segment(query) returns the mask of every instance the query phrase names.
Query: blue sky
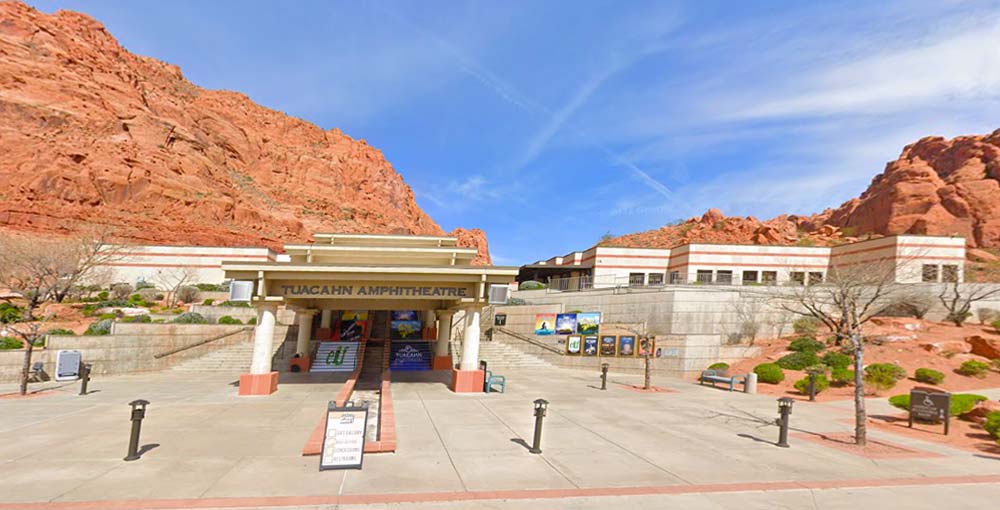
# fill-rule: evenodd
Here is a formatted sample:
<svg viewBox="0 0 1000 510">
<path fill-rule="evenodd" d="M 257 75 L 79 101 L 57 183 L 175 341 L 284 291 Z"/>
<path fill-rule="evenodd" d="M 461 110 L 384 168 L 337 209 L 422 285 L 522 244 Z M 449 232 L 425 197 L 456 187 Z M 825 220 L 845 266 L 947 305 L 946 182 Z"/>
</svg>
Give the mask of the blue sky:
<svg viewBox="0 0 1000 510">
<path fill-rule="evenodd" d="M 646 230 L 717 207 L 727 214 L 768 218 L 781 213 L 815 213 L 857 195 L 905 145 L 927 135 L 953 136 L 992 131 L 1000 126 L 1000 2 L 915 1 L 851 2 L 429 1 L 319 1 L 315 2 L 174 1 L 33 1 L 34 6 L 48 13 L 62 7 L 82 11 L 100 20 L 129 50 L 177 64 L 191 81 L 203 87 L 239 90 L 258 102 L 328 128 L 338 128 L 381 149 L 414 190 L 419 205 L 446 229 L 477 226 L 487 231 L 495 264 L 519 264 L 591 246 L 605 233 L 621 234 Z"/>
</svg>

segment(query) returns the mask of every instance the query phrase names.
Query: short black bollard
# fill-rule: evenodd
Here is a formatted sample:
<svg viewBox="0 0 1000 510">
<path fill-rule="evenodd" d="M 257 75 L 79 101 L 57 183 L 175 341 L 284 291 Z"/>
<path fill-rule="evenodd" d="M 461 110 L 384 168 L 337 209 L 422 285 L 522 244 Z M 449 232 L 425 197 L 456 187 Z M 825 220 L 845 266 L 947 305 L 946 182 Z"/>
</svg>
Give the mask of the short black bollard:
<svg viewBox="0 0 1000 510">
<path fill-rule="evenodd" d="M 808 387 L 809 399 L 810 403 L 815 401 L 816 387 L 817 374 L 811 371 L 808 376 L 809 378 L 809 383 Z"/>
<path fill-rule="evenodd" d="M 789 424 L 789 416 L 791 413 L 794 400 L 789 397 L 783 397 L 778 399 L 779 412 L 780 416 L 776 421 L 778 426 L 780 427 L 779 434 L 779 439 L 776 446 L 786 448 L 790 447 L 787 441 Z"/>
<path fill-rule="evenodd" d="M 139 459 L 138 446 L 141 426 L 141 422 L 144 418 L 146 407 L 149 403 L 147 400 L 138 399 L 133 401 L 128 404 L 132 406 L 131 417 L 132 426 L 128 450 L 128 455 L 123 459 L 126 461 L 131 461 Z"/>
<path fill-rule="evenodd" d="M 489 381 L 487 375 L 487 368 L 488 364 L 484 359 L 479 362 L 480 371 L 482 369 L 484 377 L 483 390 L 487 394 L 489 391 Z"/>
<path fill-rule="evenodd" d="M 609 368 L 609 363 L 602 363 L 601 366 L 602 373 L 601 376 L 601 390 L 606 390 L 607 375 Z"/>
<path fill-rule="evenodd" d="M 86 395 L 91 372 L 92 365 L 87 363 L 83 363 L 81 362 L 80 366 L 79 373 L 81 384 L 79 395 Z"/>
<path fill-rule="evenodd" d="M 541 399 L 534 400 L 534 409 L 535 423 L 533 445 L 528 451 L 533 454 L 539 454 L 542 452 L 540 447 L 542 428 L 542 421 L 545 416 L 548 403 L 548 401 Z"/>
</svg>

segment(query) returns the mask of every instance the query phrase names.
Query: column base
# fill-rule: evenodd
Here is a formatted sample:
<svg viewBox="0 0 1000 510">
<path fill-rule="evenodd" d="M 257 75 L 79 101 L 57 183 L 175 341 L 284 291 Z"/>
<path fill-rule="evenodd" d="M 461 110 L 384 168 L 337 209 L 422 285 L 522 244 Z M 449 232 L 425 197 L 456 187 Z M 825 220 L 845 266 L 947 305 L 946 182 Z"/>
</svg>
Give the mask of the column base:
<svg viewBox="0 0 1000 510">
<path fill-rule="evenodd" d="M 310 357 L 302 357 L 298 358 L 294 358 L 290 359 L 289 366 L 289 371 L 294 372 L 309 372 L 311 365 L 312 361 Z M 297 367 L 300 369 L 295 371 L 293 367 Z"/>
<path fill-rule="evenodd" d="M 272 394 L 276 392 L 279 378 L 279 373 L 276 371 L 264 374 L 241 374 L 239 382 L 239 396 L 263 396 Z"/>
<path fill-rule="evenodd" d="M 464 370 L 452 369 L 452 391 L 456 393 L 482 393 L 484 386 L 484 379 L 485 373 L 481 370 Z"/>
<path fill-rule="evenodd" d="M 445 356 L 434 356 L 432 363 L 432 370 L 450 370 L 454 369 L 451 355 Z"/>
</svg>

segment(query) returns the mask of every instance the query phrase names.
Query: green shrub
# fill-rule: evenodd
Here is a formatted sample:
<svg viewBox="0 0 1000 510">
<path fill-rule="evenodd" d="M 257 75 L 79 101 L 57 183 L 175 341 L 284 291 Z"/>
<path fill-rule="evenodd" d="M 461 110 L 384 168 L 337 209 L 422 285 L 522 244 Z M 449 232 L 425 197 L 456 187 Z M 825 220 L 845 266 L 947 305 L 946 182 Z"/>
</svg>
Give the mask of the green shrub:
<svg viewBox="0 0 1000 510">
<path fill-rule="evenodd" d="M 808 336 L 802 336 L 792 341 L 788 346 L 788 350 L 799 352 L 812 352 L 816 353 L 823 350 L 826 346 L 823 342 L 819 341 L 812 337 Z"/>
<path fill-rule="evenodd" d="M 855 375 L 854 371 L 844 367 L 832 368 L 831 375 L 831 383 L 836 386 L 846 386 L 854 384 Z"/>
<path fill-rule="evenodd" d="M 548 286 L 541 282 L 530 280 L 523 282 L 519 285 L 519 290 L 531 290 L 544 289 Z"/>
<path fill-rule="evenodd" d="M 727 370 L 731 367 L 728 363 L 722 362 L 718 362 L 712 364 L 708 366 L 708 369 L 713 370 Z"/>
<path fill-rule="evenodd" d="M 106 335 L 110 334 L 113 323 L 113 319 L 109 319 L 102 319 L 90 324 L 84 334 L 85 335 Z"/>
<path fill-rule="evenodd" d="M 228 290 L 228 285 L 224 284 L 200 283 L 194 285 L 199 291 L 210 292 L 223 292 Z"/>
<path fill-rule="evenodd" d="M 864 380 L 865 384 L 873 388 L 876 392 L 890 389 L 895 386 L 898 381 L 906 377 L 906 370 L 899 366 L 891 363 L 879 363 L 870 365 L 864 369 Z"/>
<path fill-rule="evenodd" d="M 20 321 L 22 316 L 22 312 L 20 308 L 10 303 L 0 303 L 0 323 L 12 323 Z"/>
<path fill-rule="evenodd" d="M 58 336 L 75 336 L 75 333 L 71 330 L 63 328 L 56 328 L 50 330 L 46 332 L 47 335 Z"/>
<path fill-rule="evenodd" d="M 226 300 L 218 305 L 221 306 L 236 307 L 245 308 L 250 308 L 251 306 L 249 302 L 233 301 Z"/>
<path fill-rule="evenodd" d="M 176 300 L 186 303 L 191 303 L 195 301 L 197 297 L 199 291 L 197 287 L 191 286 L 182 286 L 176 290 L 175 296 Z"/>
<path fill-rule="evenodd" d="M 852 363 L 852 358 L 848 355 L 839 352 L 831 351 L 823 355 L 820 361 L 832 369 L 846 369 L 850 367 Z"/>
<path fill-rule="evenodd" d="M 986 362 L 975 360 L 967 360 L 961 364 L 958 370 L 959 373 L 963 375 L 982 378 L 987 375 L 990 365 Z"/>
<path fill-rule="evenodd" d="M 829 388 L 830 382 L 825 375 L 816 375 L 815 389 L 815 393 L 818 394 Z M 804 395 L 808 395 L 810 377 L 807 376 L 794 383 L 795 389 Z"/>
<path fill-rule="evenodd" d="M 949 412 L 951 416 L 959 416 L 967 413 L 973 409 L 978 402 L 989 399 L 983 395 L 971 394 L 952 394 Z M 910 407 L 910 394 L 903 394 L 894 396 L 889 398 L 889 403 L 895 407 L 908 411 Z"/>
<path fill-rule="evenodd" d="M 215 300 L 211 298 L 207 298 L 209 299 L 205 299 L 202 304 L 205 306 L 212 306 Z"/>
<path fill-rule="evenodd" d="M 111 292 L 115 299 L 127 299 L 133 290 L 132 286 L 127 283 L 119 283 L 111 286 Z"/>
<path fill-rule="evenodd" d="M 1000 333 L 1000 319 L 997 320 L 992 322 L 991 324 L 994 329 L 999 333 Z"/>
<path fill-rule="evenodd" d="M 257 323 L 257 317 L 250 317 L 252 318 L 248 319 L 247 324 L 252 325 L 256 325 Z"/>
<path fill-rule="evenodd" d="M 930 384 L 937 385 L 944 381 L 945 377 L 945 374 L 936 370 L 928 368 L 917 368 L 914 374 L 914 378 L 919 382 Z"/>
<path fill-rule="evenodd" d="M 195 312 L 186 312 L 182 313 L 172 321 L 173 323 L 184 324 L 207 324 L 208 320 L 203 316 Z"/>
<path fill-rule="evenodd" d="M 822 324 L 822 323 L 819 319 L 812 317 L 800 317 L 793 322 L 793 331 L 798 334 L 814 336 L 817 332 Z"/>
<path fill-rule="evenodd" d="M 22 341 L 16 338 L 10 337 L 0 337 L 0 350 L 6 350 L 21 349 L 24 345 Z"/>
<path fill-rule="evenodd" d="M 146 314 L 140 315 L 123 317 L 120 322 L 129 323 L 151 323 L 152 321 L 151 317 Z"/>
<path fill-rule="evenodd" d="M 1000 440 L 1000 411 L 993 411 L 995 412 L 988 413 L 983 428 L 994 438 Z"/>
<path fill-rule="evenodd" d="M 141 281 L 136 284 L 135 289 L 137 291 L 145 289 L 155 289 L 155 285 L 151 283 L 143 281 Z"/>
<path fill-rule="evenodd" d="M 99 301 L 106 301 L 110 298 L 110 293 L 107 291 L 102 291 L 98 293 L 97 297 Z"/>
<path fill-rule="evenodd" d="M 770 384 L 777 384 L 783 381 L 785 377 L 781 367 L 775 363 L 764 363 L 756 366 L 753 370 L 757 375 L 760 382 Z"/>
<path fill-rule="evenodd" d="M 218 324 L 231 325 L 239 325 L 243 324 L 241 320 L 228 315 L 218 318 Z"/>
<path fill-rule="evenodd" d="M 783 369 L 796 370 L 802 370 L 812 365 L 818 364 L 819 360 L 814 352 L 795 352 L 782 357 L 775 363 Z"/>
</svg>

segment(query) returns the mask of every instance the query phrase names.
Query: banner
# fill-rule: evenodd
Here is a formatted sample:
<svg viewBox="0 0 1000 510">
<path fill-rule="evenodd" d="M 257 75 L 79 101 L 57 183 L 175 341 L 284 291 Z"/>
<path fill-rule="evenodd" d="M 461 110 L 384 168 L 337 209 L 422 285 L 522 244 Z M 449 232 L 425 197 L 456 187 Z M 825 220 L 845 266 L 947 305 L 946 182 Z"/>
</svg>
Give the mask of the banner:
<svg viewBox="0 0 1000 510">
<path fill-rule="evenodd" d="M 359 343 L 355 342 L 321 342 L 316 352 L 316 357 L 310 369 L 311 372 L 352 372 L 356 367 Z"/>
<path fill-rule="evenodd" d="M 368 318 L 368 310 L 355 310 L 353 311 L 343 311 L 342 314 L 341 319 L 345 321 L 366 321 Z"/>
<path fill-rule="evenodd" d="M 636 336 L 620 336 L 619 341 L 618 356 L 635 356 L 635 348 Z"/>
<path fill-rule="evenodd" d="M 572 335 L 577 333 L 577 314 L 573 313 L 569 313 L 565 314 L 557 314 L 555 325 L 556 334 L 563 335 Z"/>
<path fill-rule="evenodd" d="M 601 312 L 588 312 L 586 313 L 578 313 L 576 318 L 577 320 L 577 332 L 582 335 L 595 335 L 599 333 L 599 327 L 601 320 Z"/>
<path fill-rule="evenodd" d="M 600 337 L 600 356 L 616 356 L 616 337 L 612 335 L 606 335 Z"/>
<path fill-rule="evenodd" d="M 556 314 L 536 314 L 534 335 L 551 335 L 555 334 L 555 326 Z"/>
<path fill-rule="evenodd" d="M 583 356 L 596 356 L 598 353 L 598 336 L 585 336 L 583 342 Z"/>
<path fill-rule="evenodd" d="M 567 338 L 567 352 L 572 355 L 576 355 L 580 354 L 581 350 L 581 344 L 582 338 L 576 335 L 572 335 Z"/>
<path fill-rule="evenodd" d="M 393 370 L 431 370 L 432 360 L 430 343 L 425 341 L 414 341 L 410 342 L 396 341 L 392 341 L 390 348 L 390 368 Z"/>
<path fill-rule="evenodd" d="M 390 338 L 393 340 L 420 338 L 422 329 L 422 324 L 416 311 L 411 310 L 407 311 L 391 311 Z"/>
<path fill-rule="evenodd" d="M 340 324 L 339 341 L 356 342 L 362 339 L 364 331 L 365 321 L 361 320 L 357 321 L 351 320 L 342 320 Z"/>
</svg>

